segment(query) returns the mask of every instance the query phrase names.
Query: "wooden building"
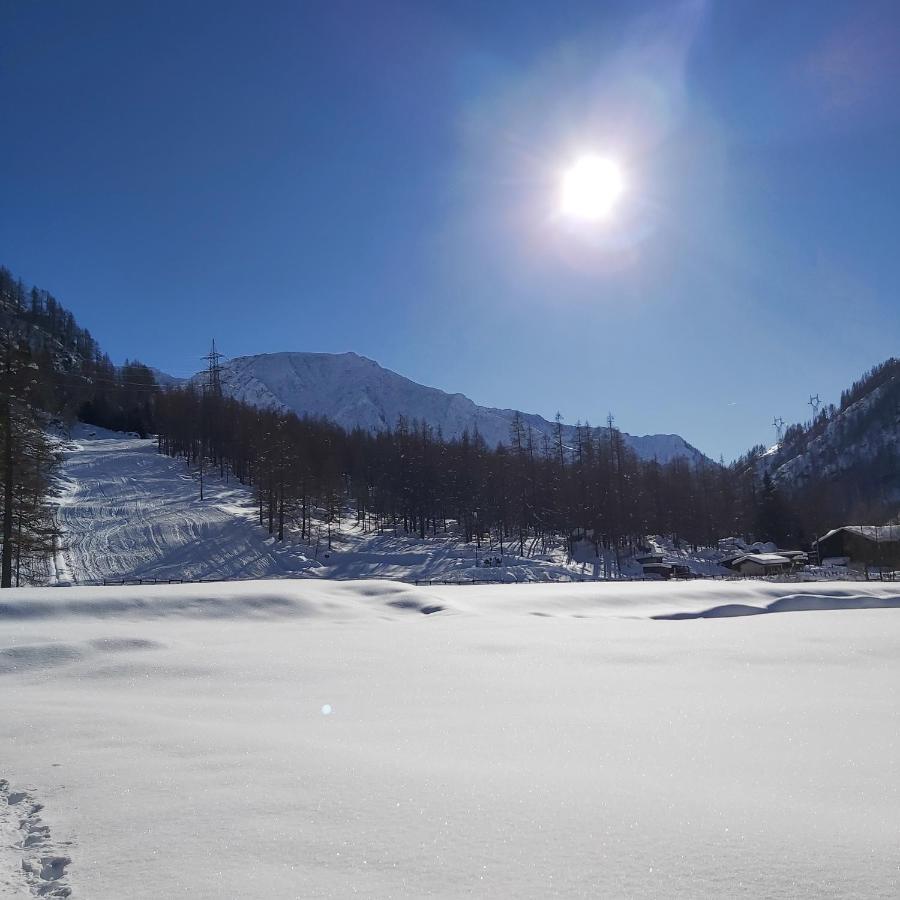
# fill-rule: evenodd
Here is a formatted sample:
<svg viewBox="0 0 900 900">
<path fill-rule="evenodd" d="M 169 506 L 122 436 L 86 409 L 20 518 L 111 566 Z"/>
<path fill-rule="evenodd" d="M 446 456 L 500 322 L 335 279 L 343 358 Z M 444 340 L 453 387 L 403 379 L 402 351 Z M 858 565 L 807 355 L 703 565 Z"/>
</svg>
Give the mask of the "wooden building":
<svg viewBox="0 0 900 900">
<path fill-rule="evenodd" d="M 819 559 L 849 557 L 850 563 L 862 566 L 874 566 L 900 568 L 900 525 L 887 526 L 857 525 L 850 525 L 831 530 L 817 541 Z"/>
<path fill-rule="evenodd" d="M 673 578 L 681 578 L 685 579 L 694 577 L 689 566 L 675 563 L 655 562 L 642 564 L 643 575 L 648 576 L 662 578 L 667 580 Z"/>
<path fill-rule="evenodd" d="M 732 561 L 731 568 L 743 575 L 758 576 L 776 575 L 790 570 L 794 564 L 790 558 L 773 553 L 758 553 L 756 554 L 748 554 Z"/>
</svg>

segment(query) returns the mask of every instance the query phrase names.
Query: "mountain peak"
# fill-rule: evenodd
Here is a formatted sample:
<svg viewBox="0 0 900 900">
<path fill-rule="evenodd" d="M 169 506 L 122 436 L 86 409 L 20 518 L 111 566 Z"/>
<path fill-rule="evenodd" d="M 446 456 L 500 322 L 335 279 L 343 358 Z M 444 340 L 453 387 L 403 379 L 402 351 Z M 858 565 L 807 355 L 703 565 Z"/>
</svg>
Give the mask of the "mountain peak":
<svg viewBox="0 0 900 900">
<path fill-rule="evenodd" d="M 300 415 L 327 418 L 348 429 L 356 427 L 376 431 L 395 427 L 400 418 L 419 421 L 440 429 L 446 439 L 460 438 L 464 431 L 478 431 L 489 445 L 508 443 L 512 421 L 517 412 L 537 436 L 553 434 L 556 424 L 540 416 L 515 410 L 479 406 L 461 393 L 449 393 L 417 383 L 355 352 L 334 353 L 282 351 L 230 359 L 223 367 L 222 384 L 228 395 L 257 406 L 293 411 Z M 678 457 L 695 463 L 705 459 L 704 455 L 676 434 L 635 436 L 624 434 L 626 442 L 643 459 L 658 459 L 662 464 Z M 564 425 L 567 440 L 574 435 L 574 426 Z"/>
</svg>

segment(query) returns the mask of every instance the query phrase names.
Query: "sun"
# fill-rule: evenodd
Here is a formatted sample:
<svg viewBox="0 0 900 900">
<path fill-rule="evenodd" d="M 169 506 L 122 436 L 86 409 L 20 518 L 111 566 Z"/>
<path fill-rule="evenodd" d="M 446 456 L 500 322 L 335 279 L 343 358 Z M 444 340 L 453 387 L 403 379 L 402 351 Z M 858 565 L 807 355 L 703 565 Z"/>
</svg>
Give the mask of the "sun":
<svg viewBox="0 0 900 900">
<path fill-rule="evenodd" d="M 624 177 L 620 167 L 614 160 L 596 155 L 586 155 L 577 159 L 562 175 L 560 202 L 560 207 L 563 214 L 570 217 L 590 221 L 608 219 L 626 188 Z"/>
</svg>

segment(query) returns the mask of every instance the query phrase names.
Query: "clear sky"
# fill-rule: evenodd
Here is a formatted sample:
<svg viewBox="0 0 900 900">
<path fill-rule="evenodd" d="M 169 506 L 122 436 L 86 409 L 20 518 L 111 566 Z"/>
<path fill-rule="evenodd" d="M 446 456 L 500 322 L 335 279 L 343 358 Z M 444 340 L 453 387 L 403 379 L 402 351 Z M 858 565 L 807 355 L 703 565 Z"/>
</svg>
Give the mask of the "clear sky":
<svg viewBox="0 0 900 900">
<path fill-rule="evenodd" d="M 117 361 L 133 356 L 178 375 L 195 371 L 213 336 L 228 357 L 277 350 L 356 351 L 418 381 L 468 395 L 478 402 L 600 424 L 609 410 L 632 433 L 677 432 L 712 456 L 729 458 L 773 437 L 772 418 L 806 419 L 811 391 L 829 401 L 866 369 L 900 350 L 900 5 L 896 2 L 526 2 L 226 2 L 57 2 L 0 0 L 0 262 L 68 305 Z M 599 224 L 559 216 L 560 174 L 584 152 L 617 159 L 628 187 L 612 214 Z"/>
</svg>

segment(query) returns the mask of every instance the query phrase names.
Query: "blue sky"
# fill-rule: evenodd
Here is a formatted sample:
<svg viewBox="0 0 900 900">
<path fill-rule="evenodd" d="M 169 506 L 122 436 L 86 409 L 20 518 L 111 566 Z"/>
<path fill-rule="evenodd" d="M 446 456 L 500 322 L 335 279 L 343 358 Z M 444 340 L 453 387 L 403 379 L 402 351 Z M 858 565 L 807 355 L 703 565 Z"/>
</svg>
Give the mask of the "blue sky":
<svg viewBox="0 0 900 900">
<path fill-rule="evenodd" d="M 0 146 L 0 263 L 57 295 L 118 361 L 132 356 L 179 375 L 197 369 L 213 335 L 227 356 L 282 350 L 356 351 L 420 382 L 467 394 L 478 402 L 601 424 L 609 410 L 630 433 L 677 432 L 712 456 L 729 458 L 773 437 L 772 416 L 803 420 L 811 391 L 831 402 L 861 372 L 898 351 L 900 332 L 900 103 L 900 7 L 892 2 L 480 3 L 5 2 L 0 3 L 0 100 L 5 130 Z M 560 172 L 584 151 L 615 156 L 629 185 L 613 217 L 598 226 L 562 220 L 557 212 Z"/>
</svg>

